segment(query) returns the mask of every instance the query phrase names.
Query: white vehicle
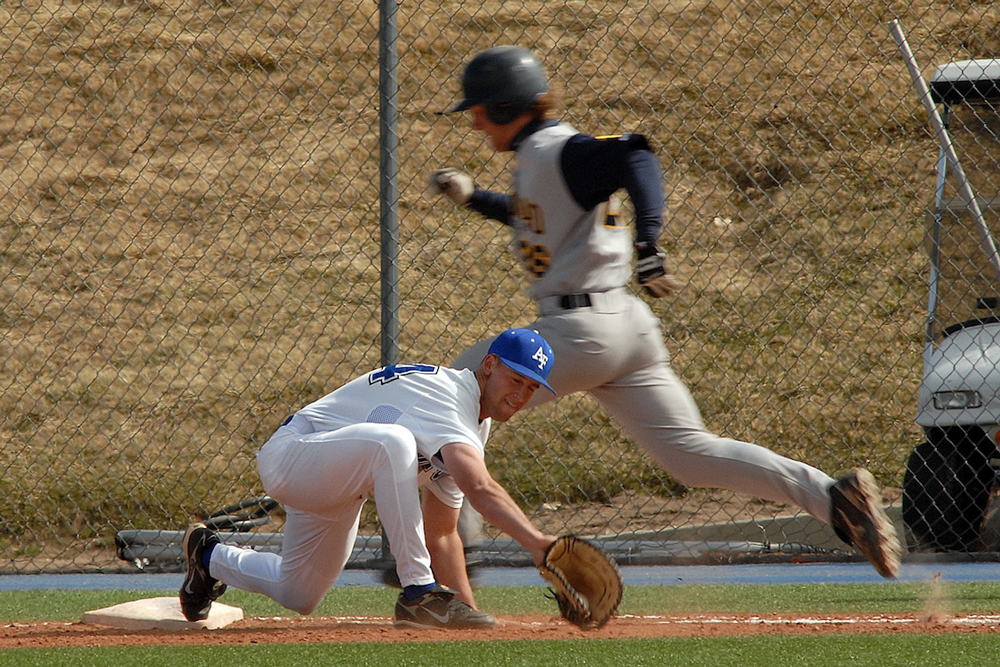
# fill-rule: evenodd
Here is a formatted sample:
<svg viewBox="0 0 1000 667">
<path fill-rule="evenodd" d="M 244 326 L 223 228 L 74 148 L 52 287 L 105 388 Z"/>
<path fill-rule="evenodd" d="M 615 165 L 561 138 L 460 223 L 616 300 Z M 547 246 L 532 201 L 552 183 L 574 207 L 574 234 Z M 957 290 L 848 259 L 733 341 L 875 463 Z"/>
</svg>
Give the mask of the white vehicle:
<svg viewBox="0 0 1000 667">
<path fill-rule="evenodd" d="M 910 453 L 904 479 L 902 509 L 907 543 L 911 551 L 963 552 L 996 551 L 999 545 L 990 503 L 996 489 L 1000 431 L 1000 257 L 995 240 L 1000 231 L 1000 97 L 1000 59 L 951 62 L 935 69 L 929 88 L 931 114 L 940 143 L 936 190 L 929 220 L 930 277 L 923 370 L 916 421 L 924 430 L 926 440 Z"/>
</svg>

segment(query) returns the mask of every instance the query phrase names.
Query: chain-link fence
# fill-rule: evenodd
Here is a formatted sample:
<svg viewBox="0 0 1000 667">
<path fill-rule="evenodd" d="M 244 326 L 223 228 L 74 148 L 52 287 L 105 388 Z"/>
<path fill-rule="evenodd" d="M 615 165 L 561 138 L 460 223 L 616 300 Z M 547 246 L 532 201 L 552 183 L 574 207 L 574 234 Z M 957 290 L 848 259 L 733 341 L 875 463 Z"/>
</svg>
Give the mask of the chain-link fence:
<svg viewBox="0 0 1000 667">
<path fill-rule="evenodd" d="M 7 572 L 110 570 L 130 567 L 116 558 L 114 536 L 124 529 L 178 529 L 192 519 L 261 491 L 253 454 L 288 414 L 383 360 L 381 223 L 385 214 L 380 90 L 380 6 L 373 2 L 342 3 L 313 0 L 95 2 L 3 2 L 0 13 L 0 532 Z M 537 52 L 564 102 L 564 118 L 586 133 L 643 132 L 662 160 L 669 208 L 661 239 L 686 287 L 680 296 L 650 304 L 662 321 L 675 368 L 690 387 L 711 430 L 755 442 L 834 474 L 866 464 L 898 505 L 908 456 L 923 437 L 916 415 L 928 301 L 927 211 L 934 204 L 938 145 L 887 25 L 898 17 L 925 77 L 950 60 L 1000 58 L 1000 11 L 990 2 L 617 1 L 607 2 L 385 3 L 398 30 L 398 198 L 388 202 L 398 216 L 398 354 L 402 360 L 446 363 L 471 343 L 535 317 L 500 226 L 423 194 L 428 171 L 443 165 L 465 167 L 482 187 L 509 190 L 508 154 L 496 154 L 466 119 L 436 115 L 457 97 L 462 64 L 479 49 L 512 42 Z M 722 491 L 684 488 L 654 466 L 588 396 L 576 395 L 519 416 L 493 433 L 486 462 L 530 516 L 551 531 L 638 537 L 654 545 L 685 544 L 676 556 L 703 554 L 722 523 L 728 541 L 823 543 L 816 523 L 793 536 L 771 518 L 800 512 Z M 983 142 L 997 140 L 995 105 L 972 133 Z M 995 145 L 965 168 L 996 174 Z M 373 508 L 363 516 L 363 534 L 379 535 Z M 988 261 L 971 262 L 993 286 Z"/>
</svg>

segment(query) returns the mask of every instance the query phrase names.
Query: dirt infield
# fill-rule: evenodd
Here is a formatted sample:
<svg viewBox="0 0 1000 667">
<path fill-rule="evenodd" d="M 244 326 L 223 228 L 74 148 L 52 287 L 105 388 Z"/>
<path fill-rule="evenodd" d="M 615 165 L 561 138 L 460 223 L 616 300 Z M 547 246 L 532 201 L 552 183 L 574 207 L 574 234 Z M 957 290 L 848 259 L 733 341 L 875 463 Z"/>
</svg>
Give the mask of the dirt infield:
<svg viewBox="0 0 1000 667">
<path fill-rule="evenodd" d="M 395 628 L 388 617 L 249 618 L 223 629 L 170 632 L 158 630 L 131 631 L 73 622 L 15 623 L 0 627 L 0 649 L 23 647 L 129 646 L 150 645 L 220 645 L 284 643 L 460 641 L 651 638 L 769 635 L 869 634 L 886 633 L 947 633 L 978 634 L 1000 632 L 1000 615 L 917 616 L 909 615 L 698 614 L 694 615 L 648 615 L 619 617 L 601 630 L 584 632 L 552 616 L 501 617 L 496 629 L 468 631 L 445 630 L 423 631 Z"/>
</svg>

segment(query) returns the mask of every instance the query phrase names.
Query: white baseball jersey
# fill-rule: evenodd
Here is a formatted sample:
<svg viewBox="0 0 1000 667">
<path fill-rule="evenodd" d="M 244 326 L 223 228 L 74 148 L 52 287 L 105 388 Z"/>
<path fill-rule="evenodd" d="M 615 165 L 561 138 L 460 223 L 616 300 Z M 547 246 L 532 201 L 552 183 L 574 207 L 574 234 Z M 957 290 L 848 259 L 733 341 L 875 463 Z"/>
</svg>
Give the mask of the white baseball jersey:
<svg viewBox="0 0 1000 667">
<path fill-rule="evenodd" d="M 533 300 L 552 295 L 604 292 L 627 284 L 631 276 L 633 248 L 630 230 L 620 221 L 618 201 L 614 198 L 590 210 L 583 209 L 572 196 L 562 176 L 559 160 L 565 143 L 578 132 L 568 124 L 562 123 L 534 132 L 518 147 L 513 213 L 510 223 L 514 231 L 513 248 L 535 280 L 528 290 Z"/>
<path fill-rule="evenodd" d="M 281 556 L 226 544 L 216 545 L 210 564 L 211 575 L 234 587 L 263 594 L 302 614 L 311 613 L 331 588 L 353 552 L 363 504 L 373 496 L 403 586 L 428 584 L 435 581 L 425 540 L 418 484 L 422 481 L 433 494 L 449 507 L 460 508 L 464 496 L 446 470 L 439 453 L 443 445 L 454 443 L 469 445 L 482 455 L 491 421 L 478 422 L 480 389 L 473 372 L 416 364 L 391 366 L 363 375 L 300 410 L 276 431 L 257 453 L 259 475 L 266 492 L 285 507 L 286 519 Z"/>
<path fill-rule="evenodd" d="M 373 371 L 350 382 L 300 410 L 297 414 L 306 417 L 317 431 L 333 431 L 358 423 L 395 424 L 408 428 L 416 440 L 420 469 L 419 484 L 426 485 L 442 502 L 451 507 L 460 507 L 464 496 L 450 476 L 439 453 L 442 446 L 453 443 L 466 444 L 475 448 L 482 457 L 491 426 L 491 419 L 478 420 L 480 388 L 472 370 L 461 371 L 427 364 L 399 364 Z"/>
</svg>

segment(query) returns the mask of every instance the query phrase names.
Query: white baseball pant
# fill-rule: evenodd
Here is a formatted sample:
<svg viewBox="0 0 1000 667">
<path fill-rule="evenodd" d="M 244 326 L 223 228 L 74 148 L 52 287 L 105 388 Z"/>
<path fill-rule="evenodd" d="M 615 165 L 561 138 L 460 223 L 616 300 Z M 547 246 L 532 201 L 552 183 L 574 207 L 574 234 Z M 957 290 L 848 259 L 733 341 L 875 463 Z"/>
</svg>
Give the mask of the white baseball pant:
<svg viewBox="0 0 1000 667">
<path fill-rule="evenodd" d="M 266 493 L 283 505 L 287 514 L 281 556 L 219 543 L 211 555 L 210 575 L 231 586 L 268 596 L 287 608 L 306 615 L 315 609 L 335 583 L 353 550 L 362 507 L 369 494 L 373 496 L 395 560 L 402 585 L 425 585 L 434 581 L 425 541 L 419 495 L 416 444 L 411 431 L 393 424 L 358 424 L 335 431 L 313 431 L 307 419 L 297 415 L 286 425 L 281 427 L 257 453 L 259 473 Z"/>
</svg>

